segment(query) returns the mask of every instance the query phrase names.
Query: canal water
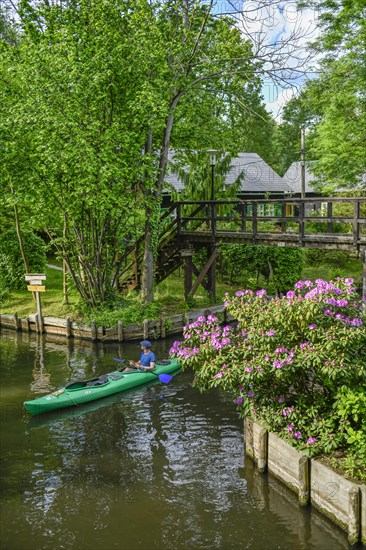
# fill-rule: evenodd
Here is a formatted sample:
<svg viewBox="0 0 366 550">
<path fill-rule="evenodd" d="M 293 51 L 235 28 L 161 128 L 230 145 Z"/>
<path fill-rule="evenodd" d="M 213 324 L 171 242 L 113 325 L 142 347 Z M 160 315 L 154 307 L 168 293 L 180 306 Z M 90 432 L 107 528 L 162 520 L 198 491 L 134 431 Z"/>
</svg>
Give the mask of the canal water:
<svg viewBox="0 0 366 550">
<path fill-rule="evenodd" d="M 78 550 L 191 550 L 195 549 L 250 550 L 337 550 L 349 547 L 344 533 L 313 509 L 301 508 L 292 494 L 271 476 L 257 474 L 250 460 L 244 458 L 242 424 L 231 402 L 215 391 L 202 395 L 192 387 L 192 372 L 178 373 L 169 384 L 155 383 L 86 405 L 32 418 L 22 407 L 23 401 L 45 393 L 67 382 L 115 370 L 119 366 L 112 358 L 138 358 L 139 344 L 104 344 L 78 343 L 61 339 L 3 331 L 0 335 L 1 429 L 1 550 L 73 549 Z M 154 349 L 159 359 L 166 358 L 173 339 L 155 343 Z"/>
</svg>

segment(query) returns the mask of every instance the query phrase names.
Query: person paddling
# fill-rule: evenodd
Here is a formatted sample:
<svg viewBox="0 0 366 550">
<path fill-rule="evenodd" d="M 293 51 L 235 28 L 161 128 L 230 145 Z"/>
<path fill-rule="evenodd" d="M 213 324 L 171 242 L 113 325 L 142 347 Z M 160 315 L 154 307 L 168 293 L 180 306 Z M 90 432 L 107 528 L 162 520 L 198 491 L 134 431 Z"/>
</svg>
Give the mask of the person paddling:
<svg viewBox="0 0 366 550">
<path fill-rule="evenodd" d="M 152 345 L 150 341 L 144 340 L 140 342 L 141 349 L 141 353 L 139 361 L 130 361 L 129 363 L 133 368 L 128 367 L 124 369 L 124 372 L 134 371 L 135 369 L 149 371 L 155 369 L 156 356 L 151 350 Z"/>
</svg>

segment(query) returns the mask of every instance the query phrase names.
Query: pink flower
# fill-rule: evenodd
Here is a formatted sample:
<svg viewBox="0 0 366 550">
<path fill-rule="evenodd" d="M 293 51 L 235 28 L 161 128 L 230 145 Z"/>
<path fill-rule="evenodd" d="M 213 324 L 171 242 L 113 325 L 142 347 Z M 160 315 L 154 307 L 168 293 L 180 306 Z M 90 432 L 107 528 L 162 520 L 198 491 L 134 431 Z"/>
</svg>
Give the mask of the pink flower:
<svg viewBox="0 0 366 550">
<path fill-rule="evenodd" d="M 308 438 L 308 439 L 306 443 L 307 445 L 311 445 L 316 442 L 316 438 L 315 437 L 312 437 Z"/>
<path fill-rule="evenodd" d="M 263 290 L 256 291 L 256 295 L 259 297 L 263 297 L 267 294 L 266 290 L 262 289 Z"/>
<path fill-rule="evenodd" d="M 295 431 L 294 434 L 293 434 L 296 439 L 300 439 L 302 434 L 301 435 L 301 431 Z"/>
</svg>

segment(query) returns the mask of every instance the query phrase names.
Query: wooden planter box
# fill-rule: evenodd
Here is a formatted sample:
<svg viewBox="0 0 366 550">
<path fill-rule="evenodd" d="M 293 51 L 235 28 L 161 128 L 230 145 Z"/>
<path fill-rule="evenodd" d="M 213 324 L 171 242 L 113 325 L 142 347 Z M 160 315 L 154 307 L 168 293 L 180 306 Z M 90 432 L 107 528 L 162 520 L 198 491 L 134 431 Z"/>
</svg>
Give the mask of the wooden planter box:
<svg viewBox="0 0 366 550">
<path fill-rule="evenodd" d="M 283 482 L 289 488 L 298 495 L 300 505 L 307 505 L 309 501 L 309 458 L 303 453 L 298 451 L 288 443 L 272 433 L 268 434 L 268 471 Z"/>
<path fill-rule="evenodd" d="M 311 504 L 315 506 L 348 533 L 348 540 L 352 544 L 366 538 L 365 527 L 365 509 L 364 497 L 366 494 L 366 488 L 345 478 L 322 463 L 314 458 L 311 462 L 311 481 L 310 486 Z"/>
<path fill-rule="evenodd" d="M 268 430 L 250 418 L 246 417 L 244 421 L 245 451 L 245 452 L 253 461 L 257 466 L 258 470 L 261 472 L 265 472 L 267 468 L 267 456 L 268 434 Z"/>
<path fill-rule="evenodd" d="M 361 487 L 360 485 L 361 499 L 361 541 L 366 547 L 366 485 L 362 485 Z"/>
<path fill-rule="evenodd" d="M 309 503 L 313 505 L 340 527 L 347 532 L 350 545 L 361 541 L 366 545 L 366 486 L 346 479 L 342 476 L 316 459 L 308 459 L 304 453 L 297 451 L 289 444 L 250 418 L 245 418 L 244 425 L 245 452 L 253 461 L 260 472 L 268 471 L 298 495 L 300 504 L 305 505 Z"/>
</svg>

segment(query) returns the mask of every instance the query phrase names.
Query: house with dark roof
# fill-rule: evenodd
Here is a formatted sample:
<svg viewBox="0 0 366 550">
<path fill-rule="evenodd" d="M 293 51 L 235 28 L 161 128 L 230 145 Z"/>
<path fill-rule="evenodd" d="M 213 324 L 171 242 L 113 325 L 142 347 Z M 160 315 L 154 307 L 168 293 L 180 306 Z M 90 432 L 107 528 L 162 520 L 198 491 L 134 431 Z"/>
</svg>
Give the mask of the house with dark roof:
<svg viewBox="0 0 366 550">
<path fill-rule="evenodd" d="M 295 197 L 301 196 L 301 162 L 293 162 L 282 178 L 291 189 Z M 311 169 L 311 161 L 305 163 L 305 193 L 307 197 L 322 196 L 321 192 L 315 190 L 314 185 L 316 178 Z M 365 191 L 366 185 L 366 173 L 365 173 L 359 177 L 359 181 L 354 190 Z M 334 193 L 338 192 L 349 191 L 349 188 L 339 187 L 334 190 Z"/>
<path fill-rule="evenodd" d="M 284 182 L 290 187 L 293 194 L 297 197 L 301 197 L 302 181 L 301 166 L 301 162 L 293 162 L 290 166 L 286 172 L 283 177 Z M 309 166 L 309 163 L 305 163 L 305 192 L 306 196 L 314 196 L 319 195 L 311 184 L 315 181 L 315 177 L 312 172 Z"/>
<path fill-rule="evenodd" d="M 238 176 L 240 172 L 244 172 L 244 174 L 238 194 L 240 198 L 264 198 L 270 194 L 271 198 L 280 198 L 291 192 L 291 189 L 281 177 L 256 153 L 240 153 L 232 161 L 231 168 L 226 177 L 226 185 L 230 185 Z"/>
<path fill-rule="evenodd" d="M 290 186 L 256 153 L 239 153 L 238 156 L 232 159 L 230 168 L 225 177 L 225 185 L 229 186 L 233 184 L 242 173 L 241 183 L 238 192 L 238 198 L 243 199 L 265 198 L 269 196 L 272 198 L 282 198 L 291 194 L 292 190 Z M 172 186 L 177 192 L 181 192 L 184 188 L 184 183 L 174 171 L 174 167 L 172 163 L 174 156 L 174 152 L 171 152 L 169 157 L 170 161 L 165 179 L 166 184 L 165 195 L 168 199 Z"/>
</svg>

